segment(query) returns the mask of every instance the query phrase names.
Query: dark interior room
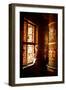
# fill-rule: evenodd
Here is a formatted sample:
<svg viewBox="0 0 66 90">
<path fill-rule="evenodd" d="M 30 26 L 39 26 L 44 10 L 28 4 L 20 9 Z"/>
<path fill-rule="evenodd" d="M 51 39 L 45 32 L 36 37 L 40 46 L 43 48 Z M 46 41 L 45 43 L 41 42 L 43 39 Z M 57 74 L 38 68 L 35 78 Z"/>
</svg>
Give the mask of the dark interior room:
<svg viewBox="0 0 66 90">
<path fill-rule="evenodd" d="M 49 76 L 56 76 L 58 75 L 57 71 L 58 73 L 58 58 L 57 54 L 58 50 L 57 52 L 58 45 L 57 41 L 58 37 L 58 28 L 57 24 L 58 22 L 58 18 L 57 14 L 49 13 L 36 13 L 20 12 L 20 78 L 27 77 L 34 77 Z"/>
</svg>

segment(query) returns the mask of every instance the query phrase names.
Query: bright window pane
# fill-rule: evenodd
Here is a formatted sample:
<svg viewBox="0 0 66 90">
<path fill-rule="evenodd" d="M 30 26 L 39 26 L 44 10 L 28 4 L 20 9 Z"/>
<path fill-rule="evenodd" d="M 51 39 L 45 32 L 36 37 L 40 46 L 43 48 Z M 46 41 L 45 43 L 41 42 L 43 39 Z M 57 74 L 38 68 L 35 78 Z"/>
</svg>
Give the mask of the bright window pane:
<svg viewBox="0 0 66 90">
<path fill-rule="evenodd" d="M 29 63 L 33 62 L 34 58 L 34 45 L 27 45 L 27 63 Z"/>
<path fill-rule="evenodd" d="M 34 44 L 34 30 L 35 30 L 33 25 L 29 24 L 28 25 L 28 29 L 27 38 L 27 42 L 33 42 Z"/>
<path fill-rule="evenodd" d="M 32 42 L 32 25 L 28 24 L 28 31 L 27 38 L 27 42 Z"/>
<path fill-rule="evenodd" d="M 28 42 L 32 42 L 32 35 L 28 35 L 27 40 Z"/>
<path fill-rule="evenodd" d="M 31 34 L 32 36 L 32 25 L 30 24 L 28 24 L 28 35 Z"/>
</svg>

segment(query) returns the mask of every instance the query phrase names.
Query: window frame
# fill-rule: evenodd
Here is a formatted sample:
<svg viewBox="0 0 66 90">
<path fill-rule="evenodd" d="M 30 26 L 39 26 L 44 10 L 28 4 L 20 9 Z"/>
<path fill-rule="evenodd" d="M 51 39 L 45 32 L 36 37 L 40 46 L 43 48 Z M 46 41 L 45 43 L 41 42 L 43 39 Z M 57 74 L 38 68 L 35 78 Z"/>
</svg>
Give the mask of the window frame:
<svg viewBox="0 0 66 90">
<path fill-rule="evenodd" d="M 38 30 L 38 26 L 36 24 L 29 20 L 25 18 L 24 17 L 24 22 L 28 23 L 27 24 L 26 39 L 26 41 L 25 43 L 23 39 L 22 45 L 22 49 L 25 44 L 26 46 L 26 63 L 28 64 L 22 65 L 23 67 L 23 69 L 33 65 L 35 63 L 32 62 L 28 63 L 27 58 L 27 45 L 33 45 L 34 47 L 34 55 L 35 53 L 35 46 L 39 44 L 37 43 L 36 42 L 36 30 Z M 32 25 L 33 28 L 34 26 L 34 42 L 28 42 L 27 39 L 28 33 L 27 35 L 28 31 L 28 24 Z M 24 23 L 23 25 L 23 36 L 24 36 Z M 23 56 L 22 57 L 22 62 L 23 62 Z M 22 54 L 23 55 L 23 51 Z M 23 37 L 23 38 L 24 38 L 24 37 Z M 22 63 L 22 64 L 23 64 L 23 63 Z"/>
</svg>

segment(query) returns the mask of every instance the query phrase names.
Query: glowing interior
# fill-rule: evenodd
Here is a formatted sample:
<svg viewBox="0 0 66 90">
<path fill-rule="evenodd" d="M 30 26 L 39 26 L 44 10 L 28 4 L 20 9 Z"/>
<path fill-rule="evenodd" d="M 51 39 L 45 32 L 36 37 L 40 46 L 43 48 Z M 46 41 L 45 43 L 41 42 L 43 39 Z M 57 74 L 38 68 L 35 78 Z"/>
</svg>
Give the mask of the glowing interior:
<svg viewBox="0 0 66 90">
<path fill-rule="evenodd" d="M 49 50 L 48 51 L 49 63 L 50 66 L 54 67 L 56 60 L 56 34 L 55 23 L 54 23 L 50 25 L 49 28 L 49 44 L 48 42 Z"/>
</svg>

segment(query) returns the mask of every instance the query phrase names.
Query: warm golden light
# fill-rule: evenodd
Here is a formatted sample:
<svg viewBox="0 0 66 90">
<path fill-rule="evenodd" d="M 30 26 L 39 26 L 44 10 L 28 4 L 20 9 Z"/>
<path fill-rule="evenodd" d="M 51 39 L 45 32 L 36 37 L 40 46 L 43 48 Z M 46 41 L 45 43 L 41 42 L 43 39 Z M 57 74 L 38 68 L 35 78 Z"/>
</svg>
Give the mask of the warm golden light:
<svg viewBox="0 0 66 90">
<path fill-rule="evenodd" d="M 28 29 L 27 38 L 27 42 L 33 42 L 34 44 L 34 32 L 35 28 L 30 24 L 28 24 Z"/>
<path fill-rule="evenodd" d="M 33 62 L 34 56 L 34 46 L 32 45 L 28 45 L 27 48 L 27 61 L 28 63 Z"/>
<path fill-rule="evenodd" d="M 54 45 L 49 45 L 49 60 L 55 60 L 56 58 L 56 45 L 52 44 Z"/>
<path fill-rule="evenodd" d="M 55 66 L 56 56 L 56 34 L 55 23 L 51 23 L 49 26 L 49 44 L 48 42 L 49 50 L 48 54 L 49 60 L 49 65 L 53 67 Z"/>
<path fill-rule="evenodd" d="M 32 42 L 32 25 L 28 24 L 28 33 L 27 38 L 27 42 Z"/>
<path fill-rule="evenodd" d="M 45 38 L 45 45 L 48 45 L 48 35 L 46 33 Z"/>
</svg>

